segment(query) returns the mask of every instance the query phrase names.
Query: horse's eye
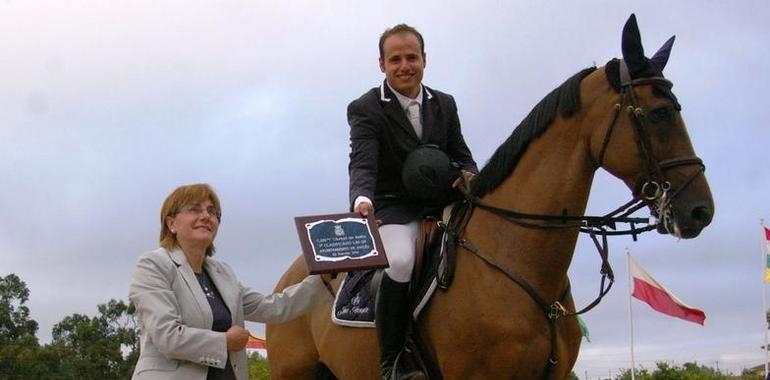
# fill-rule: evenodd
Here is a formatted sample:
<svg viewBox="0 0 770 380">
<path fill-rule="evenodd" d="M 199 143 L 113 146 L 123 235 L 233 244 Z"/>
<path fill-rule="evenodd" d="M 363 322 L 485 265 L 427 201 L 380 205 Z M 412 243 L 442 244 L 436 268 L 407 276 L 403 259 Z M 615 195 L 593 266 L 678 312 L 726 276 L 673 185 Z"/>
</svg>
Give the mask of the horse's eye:
<svg viewBox="0 0 770 380">
<path fill-rule="evenodd" d="M 660 107 L 649 111 L 648 115 L 648 119 L 653 123 L 667 122 L 671 120 L 671 113 L 667 107 Z"/>
</svg>

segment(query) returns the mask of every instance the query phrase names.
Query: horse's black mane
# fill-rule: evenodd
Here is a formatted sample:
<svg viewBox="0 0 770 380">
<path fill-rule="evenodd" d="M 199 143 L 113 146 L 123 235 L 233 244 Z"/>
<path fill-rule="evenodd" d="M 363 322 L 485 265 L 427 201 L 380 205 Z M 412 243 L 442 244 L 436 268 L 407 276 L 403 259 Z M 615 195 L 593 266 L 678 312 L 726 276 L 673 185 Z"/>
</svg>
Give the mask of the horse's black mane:
<svg viewBox="0 0 770 380">
<path fill-rule="evenodd" d="M 580 99 L 579 92 L 581 80 L 597 69 L 594 67 L 590 67 L 579 72 L 567 80 L 560 86 L 552 91 L 537 104 L 503 144 L 498 148 L 480 172 L 474 182 L 472 193 L 480 198 L 497 187 L 508 177 L 515 167 L 531 141 L 540 136 L 551 124 L 559 111 L 563 116 L 570 116 L 580 108 Z"/>
</svg>

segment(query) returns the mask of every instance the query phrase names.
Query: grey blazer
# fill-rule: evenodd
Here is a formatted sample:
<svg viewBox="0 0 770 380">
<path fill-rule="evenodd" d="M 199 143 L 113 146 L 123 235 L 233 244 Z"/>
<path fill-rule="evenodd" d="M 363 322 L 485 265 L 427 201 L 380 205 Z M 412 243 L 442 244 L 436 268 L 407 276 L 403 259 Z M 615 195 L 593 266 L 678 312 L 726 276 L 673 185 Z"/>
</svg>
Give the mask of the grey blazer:
<svg viewBox="0 0 770 380">
<path fill-rule="evenodd" d="M 182 250 L 167 251 L 163 247 L 140 256 L 129 290 L 129 298 L 135 304 L 140 330 L 140 354 L 132 379 L 174 379 L 205 380 L 209 366 L 224 368 L 228 357 L 225 333 L 211 331 L 213 316 L 208 302 Z M 259 322 L 280 322 L 290 320 L 321 304 L 332 301 L 332 296 L 323 284 L 319 276 L 310 276 L 280 293 L 264 295 L 241 285 L 230 266 L 208 256 L 204 262 L 204 266 L 231 313 L 233 325 L 244 326 L 244 320 Z M 248 368 L 245 350 L 229 353 L 230 362 L 238 380 L 248 380 Z"/>
</svg>

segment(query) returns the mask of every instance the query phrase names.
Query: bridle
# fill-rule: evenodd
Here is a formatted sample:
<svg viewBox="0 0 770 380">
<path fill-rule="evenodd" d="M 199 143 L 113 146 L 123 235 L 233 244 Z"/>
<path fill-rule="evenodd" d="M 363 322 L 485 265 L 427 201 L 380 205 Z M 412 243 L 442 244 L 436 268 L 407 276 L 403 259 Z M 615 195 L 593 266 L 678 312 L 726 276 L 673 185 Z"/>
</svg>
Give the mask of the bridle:
<svg viewBox="0 0 770 380">
<path fill-rule="evenodd" d="M 644 181 L 635 193 L 632 202 L 640 204 L 638 208 L 644 207 L 645 202 L 651 204 L 652 213 L 667 232 L 679 236 L 671 211 L 671 201 L 699 175 L 705 171 L 705 166 L 700 158 L 693 156 L 680 157 L 658 161 L 653 157 L 651 140 L 648 132 L 646 113 L 640 105 L 634 87 L 641 85 L 653 85 L 664 90 L 679 111 L 681 108 L 670 90 L 673 85 L 669 80 L 661 76 L 632 79 L 625 61 L 619 60 L 620 103 L 615 104 L 612 120 L 606 131 L 601 148 L 597 165 L 601 168 L 615 126 L 623 104 L 627 104 L 626 110 L 632 123 L 638 149 L 645 174 Z M 677 189 L 672 189 L 670 182 L 665 179 L 664 172 L 671 168 L 689 165 L 698 165 L 698 170 L 692 172 Z"/>
<path fill-rule="evenodd" d="M 608 259 L 608 236 L 621 235 L 631 235 L 635 242 L 639 234 L 656 229 L 657 224 L 651 224 L 649 218 L 631 217 L 633 213 L 647 205 L 652 209 L 652 213 L 668 233 L 679 234 L 671 210 L 672 200 L 697 177 L 706 170 L 701 159 L 696 156 L 680 157 L 658 161 L 654 158 L 644 110 L 639 104 L 638 97 L 634 88 L 641 85 L 654 85 L 665 90 L 679 110 L 679 106 L 670 90 L 673 83 L 661 76 L 632 79 L 625 62 L 620 59 L 619 64 L 619 103 L 615 104 L 612 118 L 606 131 L 600 151 L 597 167 L 601 167 L 616 124 L 623 106 L 631 119 L 644 172 L 643 183 L 635 190 L 631 201 L 602 216 L 568 215 L 565 209 L 562 215 L 531 214 L 497 207 L 487 203 L 471 193 L 467 182 L 463 189 L 464 199 L 455 215 L 462 215 L 461 221 L 452 223 L 447 227 L 448 238 L 475 255 L 516 283 L 528 294 L 544 313 L 548 321 L 552 344 L 545 379 L 558 361 L 555 323 L 559 318 L 583 314 L 594 308 L 609 291 L 614 283 L 614 274 Z M 524 278 L 504 267 L 462 235 L 474 208 L 483 209 L 516 224 L 530 228 L 546 229 L 561 228 L 578 228 L 579 232 L 588 234 L 592 239 L 601 259 L 601 277 L 599 294 L 590 304 L 575 312 L 569 312 L 564 305 L 570 296 L 570 286 L 569 281 L 558 300 L 548 303 Z M 673 167 L 697 165 L 698 169 L 689 175 L 676 190 L 671 184 L 663 174 Z M 617 230 L 617 224 L 629 224 L 626 230 Z"/>
</svg>

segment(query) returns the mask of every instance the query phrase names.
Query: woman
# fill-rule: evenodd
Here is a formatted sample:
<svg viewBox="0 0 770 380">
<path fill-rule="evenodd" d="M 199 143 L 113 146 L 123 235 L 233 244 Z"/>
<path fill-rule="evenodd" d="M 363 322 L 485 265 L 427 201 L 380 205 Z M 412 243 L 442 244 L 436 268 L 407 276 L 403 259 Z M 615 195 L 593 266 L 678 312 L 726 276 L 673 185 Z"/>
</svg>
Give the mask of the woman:
<svg viewBox="0 0 770 380">
<path fill-rule="evenodd" d="M 221 379 L 248 380 L 247 356 L 244 349 L 250 333 L 244 329 L 244 320 L 259 322 L 280 322 L 292 319 L 332 299 L 319 276 L 312 276 L 280 293 L 265 296 L 240 284 L 230 266 L 211 257 L 215 251 L 213 243 L 221 219 L 220 202 L 212 188 L 204 183 L 178 187 L 165 199 L 161 212 L 160 248 L 141 255 L 130 288 L 129 297 L 136 307 L 140 330 L 140 354 L 132 379 Z"/>
</svg>

